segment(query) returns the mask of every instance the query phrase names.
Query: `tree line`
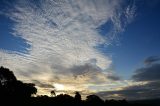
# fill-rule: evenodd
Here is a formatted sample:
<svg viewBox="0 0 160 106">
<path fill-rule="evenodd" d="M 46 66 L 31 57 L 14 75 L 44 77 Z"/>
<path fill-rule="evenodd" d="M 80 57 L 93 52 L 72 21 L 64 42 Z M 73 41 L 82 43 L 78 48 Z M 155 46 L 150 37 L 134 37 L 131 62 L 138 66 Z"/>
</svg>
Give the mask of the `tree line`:
<svg viewBox="0 0 160 106">
<path fill-rule="evenodd" d="M 79 106 L 138 106 L 136 105 L 142 106 L 142 104 L 131 104 L 125 100 L 103 100 L 99 97 L 96 95 L 88 95 L 86 98 L 86 100 L 82 100 L 79 92 L 76 92 L 74 97 L 71 96 L 67 94 L 61 94 L 56 96 L 50 97 L 46 95 L 42 95 L 34 97 L 31 95 L 36 95 L 37 91 L 35 84 L 31 83 L 25 83 L 19 80 L 15 77 L 14 73 L 7 68 L 5 68 L 1 66 L 0 69 L 0 106 L 12 106 L 10 105 L 17 106 L 57 106 Z M 55 94 L 54 90 L 50 92 L 53 94 Z"/>
</svg>

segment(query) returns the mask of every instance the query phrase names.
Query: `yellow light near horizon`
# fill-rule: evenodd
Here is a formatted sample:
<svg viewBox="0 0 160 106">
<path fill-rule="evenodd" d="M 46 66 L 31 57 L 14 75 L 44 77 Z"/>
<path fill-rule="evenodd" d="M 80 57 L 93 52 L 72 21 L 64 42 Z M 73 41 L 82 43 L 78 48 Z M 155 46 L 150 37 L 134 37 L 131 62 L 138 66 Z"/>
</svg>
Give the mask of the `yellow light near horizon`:
<svg viewBox="0 0 160 106">
<path fill-rule="evenodd" d="M 56 83 L 55 82 L 54 86 L 56 89 L 57 90 L 64 90 L 64 85 Z"/>
</svg>

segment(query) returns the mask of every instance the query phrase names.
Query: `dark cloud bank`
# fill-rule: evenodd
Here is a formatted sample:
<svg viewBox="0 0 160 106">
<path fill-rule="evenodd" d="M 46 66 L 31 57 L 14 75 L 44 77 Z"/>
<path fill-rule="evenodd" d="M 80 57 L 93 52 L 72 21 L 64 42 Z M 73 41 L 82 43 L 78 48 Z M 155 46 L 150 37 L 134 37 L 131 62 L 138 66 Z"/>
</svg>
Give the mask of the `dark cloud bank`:
<svg viewBox="0 0 160 106">
<path fill-rule="evenodd" d="M 144 60 L 144 63 L 147 65 L 151 64 L 160 60 L 160 57 L 158 56 L 151 56 L 149 57 Z"/>
<path fill-rule="evenodd" d="M 140 68 L 136 70 L 134 75 L 132 76 L 132 80 L 138 82 L 146 82 L 147 80 L 147 83 L 142 85 L 135 85 L 123 88 L 122 90 L 114 91 L 107 91 L 99 92 L 96 94 L 104 98 L 112 98 L 117 99 L 122 98 L 130 100 L 149 99 L 160 98 L 160 64 L 159 62 L 160 58 L 156 56 L 153 56 L 148 58 L 143 62 L 146 63 L 147 63 L 145 67 Z"/>
</svg>

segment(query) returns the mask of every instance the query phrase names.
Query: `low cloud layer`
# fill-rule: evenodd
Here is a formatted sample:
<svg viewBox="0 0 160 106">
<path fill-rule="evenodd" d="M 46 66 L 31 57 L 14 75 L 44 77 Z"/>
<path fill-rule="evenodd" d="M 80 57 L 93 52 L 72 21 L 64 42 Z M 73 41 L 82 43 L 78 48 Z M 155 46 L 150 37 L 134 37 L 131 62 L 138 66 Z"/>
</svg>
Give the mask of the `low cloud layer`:
<svg viewBox="0 0 160 106">
<path fill-rule="evenodd" d="M 6 1 L 6 7 L 1 14 L 6 16 L 14 22 L 12 29 L 13 30 L 12 34 L 17 37 L 22 37 L 30 47 L 25 49 L 29 52 L 25 54 L 23 53 L 1 50 L 0 53 L 0 64 L 13 70 L 18 78 L 24 81 L 32 81 L 36 83 L 40 87 L 52 87 L 52 86 L 44 85 L 43 82 L 48 82 L 52 85 L 56 82 L 62 84 L 70 84 L 72 90 L 72 84 L 80 83 L 81 87 L 78 88 L 88 88 L 86 85 L 89 83 L 95 83 L 99 84 L 109 80 L 118 80 L 119 78 L 111 72 L 110 67 L 112 61 L 110 57 L 97 50 L 96 47 L 102 44 L 109 45 L 119 32 L 122 32 L 128 23 L 133 19 L 135 12 L 135 6 L 131 3 L 128 5 L 121 0 L 66 0 L 37 0 L 39 1 L 31 0 L 17 0 L 9 6 L 9 1 Z M 100 35 L 97 29 L 102 25 L 108 22 L 109 21 L 113 24 L 113 28 L 104 36 Z"/>
<path fill-rule="evenodd" d="M 160 57 L 158 56 L 151 56 L 149 57 L 144 60 L 145 66 L 136 70 L 134 75 L 132 77 L 133 80 L 138 81 L 156 81 L 160 80 L 160 65 L 159 60 L 160 62 Z"/>
<path fill-rule="evenodd" d="M 112 99 L 123 99 L 134 100 L 147 99 L 151 99 L 160 98 L 160 82 L 154 82 L 150 83 L 137 85 L 126 87 L 121 90 L 113 91 L 105 91 L 96 93 L 96 94 L 105 99 L 109 98 L 108 99 L 114 98 Z"/>
<path fill-rule="evenodd" d="M 158 56 L 151 56 L 147 58 L 144 60 L 144 63 L 147 65 L 154 63 L 158 61 L 160 61 L 160 57 Z"/>
<path fill-rule="evenodd" d="M 160 64 L 154 64 L 152 65 L 147 67 L 141 68 L 136 70 L 136 72 L 133 76 L 132 78 L 136 81 L 155 81 L 160 80 Z"/>
<path fill-rule="evenodd" d="M 145 66 L 136 70 L 134 76 L 133 74 L 132 79 L 133 81 L 131 85 L 124 87 L 123 87 L 119 90 L 106 91 L 102 91 L 97 93 L 96 94 L 105 99 L 109 98 L 118 99 L 127 99 L 131 100 L 142 99 L 151 99 L 160 98 L 160 71 L 159 56 L 153 56 L 146 58 L 145 61 L 144 60 Z"/>
</svg>

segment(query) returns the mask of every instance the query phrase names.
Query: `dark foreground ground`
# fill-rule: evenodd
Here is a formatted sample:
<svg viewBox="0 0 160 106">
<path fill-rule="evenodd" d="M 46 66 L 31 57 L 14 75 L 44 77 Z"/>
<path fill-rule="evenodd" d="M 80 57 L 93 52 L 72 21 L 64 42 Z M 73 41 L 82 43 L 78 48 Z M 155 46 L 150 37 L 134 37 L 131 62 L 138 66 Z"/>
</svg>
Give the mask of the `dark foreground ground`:
<svg viewBox="0 0 160 106">
<path fill-rule="evenodd" d="M 42 96 L 38 97 L 24 98 L 26 99 L 18 98 L 12 98 L 14 99 L 8 98 L 1 98 L 0 105 L 1 106 L 160 106 L 160 99 L 152 100 L 142 100 L 134 101 L 118 100 L 106 100 L 104 101 L 99 98 L 95 95 L 89 95 L 92 96 L 96 96 L 85 100 L 76 100 L 75 98 L 68 95 L 61 95 L 54 97 Z"/>
</svg>

